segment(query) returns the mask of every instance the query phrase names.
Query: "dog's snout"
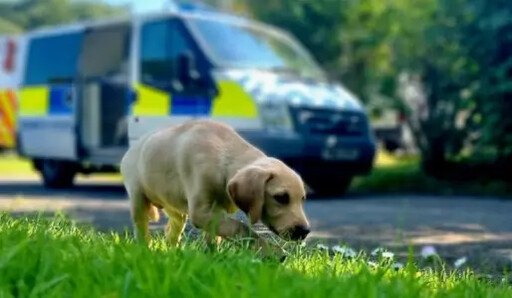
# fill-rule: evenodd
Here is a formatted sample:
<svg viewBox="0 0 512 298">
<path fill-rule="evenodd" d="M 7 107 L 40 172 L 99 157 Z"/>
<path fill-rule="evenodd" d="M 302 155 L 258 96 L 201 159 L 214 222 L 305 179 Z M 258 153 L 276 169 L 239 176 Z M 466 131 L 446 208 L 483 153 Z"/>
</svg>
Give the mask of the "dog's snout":
<svg viewBox="0 0 512 298">
<path fill-rule="evenodd" d="M 295 227 L 292 232 L 292 237 L 290 237 L 294 240 L 301 240 L 305 239 L 310 232 L 310 228 L 307 226 L 301 225 L 299 225 Z"/>
</svg>

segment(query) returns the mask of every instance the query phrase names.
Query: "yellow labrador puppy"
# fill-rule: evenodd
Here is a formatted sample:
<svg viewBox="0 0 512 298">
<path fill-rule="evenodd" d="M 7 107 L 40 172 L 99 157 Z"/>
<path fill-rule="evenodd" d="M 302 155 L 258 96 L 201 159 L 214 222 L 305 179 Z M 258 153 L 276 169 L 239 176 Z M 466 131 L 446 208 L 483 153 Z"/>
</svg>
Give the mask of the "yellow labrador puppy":
<svg viewBox="0 0 512 298">
<path fill-rule="evenodd" d="M 228 213 L 233 213 L 240 209 L 245 212 L 253 223 L 260 220 L 275 233 L 285 240 L 303 240 L 309 232 L 310 226 L 303 210 L 303 203 L 305 196 L 305 188 L 300 176 L 278 159 L 270 158 L 247 142 L 230 127 L 213 121 L 200 120 L 186 123 L 161 130 L 143 137 L 127 151 L 121 162 L 121 171 L 131 204 L 131 213 L 136 239 L 149 242 L 149 219 L 158 220 L 158 208 L 163 209 L 169 218 L 166 230 L 166 237 L 169 244 L 176 245 L 179 241 L 188 215 L 195 227 L 224 238 L 251 237 L 257 240 L 258 245 L 268 249 L 267 243 L 242 222 L 228 217 Z"/>
</svg>

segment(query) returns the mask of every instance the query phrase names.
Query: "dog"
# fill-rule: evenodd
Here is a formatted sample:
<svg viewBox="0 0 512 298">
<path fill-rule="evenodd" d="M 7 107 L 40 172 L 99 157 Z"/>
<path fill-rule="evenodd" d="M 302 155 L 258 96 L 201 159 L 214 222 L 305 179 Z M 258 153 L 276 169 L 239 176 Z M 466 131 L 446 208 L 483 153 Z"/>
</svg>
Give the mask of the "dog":
<svg viewBox="0 0 512 298">
<path fill-rule="evenodd" d="M 188 216 L 193 226 L 213 236 L 229 239 L 250 237 L 263 249 L 269 249 L 268 243 L 242 222 L 228 216 L 241 209 L 253 224 L 260 221 L 281 238 L 287 240 L 304 240 L 310 231 L 310 226 L 303 209 L 303 203 L 305 199 L 305 186 L 300 176 L 278 159 L 268 157 L 261 151 L 250 144 L 229 126 L 214 121 L 204 120 L 194 120 L 179 125 L 168 127 L 142 137 L 127 151 L 122 159 L 120 168 L 130 202 L 132 223 L 136 240 L 149 243 L 149 220 L 158 221 L 159 217 L 158 209 L 162 209 L 169 219 L 165 231 L 166 240 L 171 245 L 178 245 Z"/>
</svg>

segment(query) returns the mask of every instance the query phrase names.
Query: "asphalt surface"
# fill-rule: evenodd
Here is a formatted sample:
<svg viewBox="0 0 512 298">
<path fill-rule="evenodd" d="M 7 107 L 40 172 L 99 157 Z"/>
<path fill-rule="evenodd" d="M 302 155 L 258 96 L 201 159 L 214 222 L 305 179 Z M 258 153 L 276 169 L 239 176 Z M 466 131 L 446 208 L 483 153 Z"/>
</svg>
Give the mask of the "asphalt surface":
<svg viewBox="0 0 512 298">
<path fill-rule="evenodd" d="M 385 247 L 395 252 L 398 256 L 405 257 L 409 244 L 417 251 L 427 245 L 435 246 L 440 255 L 449 262 L 464 256 L 468 257 L 468 263 L 494 270 L 501 270 L 512 265 L 512 199 L 464 197 L 437 197 L 410 195 L 390 196 L 368 195 L 349 195 L 342 198 L 307 200 L 305 204 L 306 213 L 311 223 L 313 231 L 307 240 L 312 243 L 320 241 L 331 245 L 341 243 L 356 249 L 365 249 L 370 250 L 376 247 Z M 0 211 L 9 211 L 16 215 L 30 214 L 42 211 L 51 214 L 56 211 L 62 211 L 71 216 L 79 222 L 93 225 L 101 231 L 130 229 L 129 207 L 125 192 L 120 182 L 94 179 L 80 179 L 74 188 L 66 190 L 49 190 L 44 188 L 36 177 L 22 179 L 0 178 Z M 152 225 L 152 229 L 162 229 L 166 219 L 159 223 Z"/>
</svg>

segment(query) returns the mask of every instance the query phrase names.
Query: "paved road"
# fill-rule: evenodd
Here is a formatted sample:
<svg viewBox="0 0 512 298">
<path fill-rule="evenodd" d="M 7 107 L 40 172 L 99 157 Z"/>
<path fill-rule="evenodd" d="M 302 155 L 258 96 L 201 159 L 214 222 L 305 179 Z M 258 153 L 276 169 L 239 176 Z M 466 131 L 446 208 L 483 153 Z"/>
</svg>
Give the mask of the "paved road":
<svg viewBox="0 0 512 298">
<path fill-rule="evenodd" d="M 406 253 L 408 242 L 418 248 L 430 244 L 435 245 L 442 256 L 451 261 L 462 256 L 468 256 L 473 263 L 489 263 L 491 267 L 512 265 L 512 200 L 489 198 L 411 196 L 361 196 L 349 195 L 343 199 L 333 200 L 308 200 L 305 207 L 314 231 L 310 237 L 312 241 L 320 240 L 331 244 L 341 242 L 357 249 L 362 248 L 371 249 L 378 246 L 385 246 L 402 255 Z M 130 227 L 128 205 L 124 191 L 120 183 L 115 181 L 93 180 L 80 180 L 72 190 L 48 190 L 43 188 L 37 179 L 0 179 L 0 210 L 8 210 L 16 214 L 23 214 L 43 210 L 49 212 L 61 210 L 71 215 L 79 221 L 92 224 L 102 230 L 122 230 Z M 156 229 L 162 228 L 163 222 L 152 226 Z"/>
</svg>

